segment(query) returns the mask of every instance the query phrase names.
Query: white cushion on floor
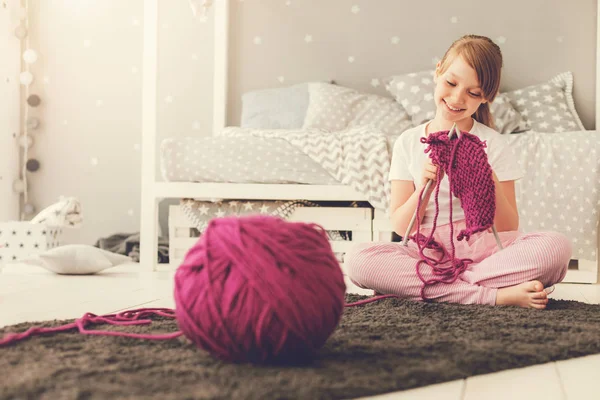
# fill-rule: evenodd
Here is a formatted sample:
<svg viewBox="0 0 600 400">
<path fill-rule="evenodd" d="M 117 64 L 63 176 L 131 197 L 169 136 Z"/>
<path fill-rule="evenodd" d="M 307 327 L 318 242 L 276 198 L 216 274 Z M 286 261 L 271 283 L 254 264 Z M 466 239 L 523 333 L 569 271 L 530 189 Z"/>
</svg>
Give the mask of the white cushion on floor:
<svg viewBox="0 0 600 400">
<path fill-rule="evenodd" d="M 57 247 L 36 255 L 20 260 L 19 263 L 41 267 L 58 274 L 67 274 L 78 275 L 93 274 L 120 264 L 132 262 L 131 258 L 88 245 L 75 244 Z"/>
</svg>

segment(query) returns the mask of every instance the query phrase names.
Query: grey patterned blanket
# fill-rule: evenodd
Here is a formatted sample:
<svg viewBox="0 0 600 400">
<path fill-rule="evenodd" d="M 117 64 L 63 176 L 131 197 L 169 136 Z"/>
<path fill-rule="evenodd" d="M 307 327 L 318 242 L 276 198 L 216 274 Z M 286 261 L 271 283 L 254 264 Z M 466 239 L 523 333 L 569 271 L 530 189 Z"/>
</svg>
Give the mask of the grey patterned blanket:
<svg viewBox="0 0 600 400">
<path fill-rule="evenodd" d="M 231 127 L 224 129 L 222 135 L 228 137 L 245 137 L 276 138 L 286 140 L 299 149 L 320 165 L 342 184 L 349 185 L 358 192 L 364 194 L 373 206 L 386 212 L 389 206 L 390 188 L 388 177 L 390 166 L 390 155 L 386 136 L 381 131 L 365 126 L 361 126 L 335 132 L 327 132 L 316 129 L 310 129 L 301 131 L 283 130 L 262 130 Z"/>
</svg>

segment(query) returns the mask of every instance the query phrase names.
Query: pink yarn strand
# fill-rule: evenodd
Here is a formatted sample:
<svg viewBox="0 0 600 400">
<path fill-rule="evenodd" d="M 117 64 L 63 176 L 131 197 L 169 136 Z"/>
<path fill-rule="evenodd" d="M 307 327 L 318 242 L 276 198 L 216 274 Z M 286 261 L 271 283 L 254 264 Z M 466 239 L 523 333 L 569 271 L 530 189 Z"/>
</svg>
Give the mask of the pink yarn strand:
<svg viewBox="0 0 600 400">
<path fill-rule="evenodd" d="M 140 319 L 151 315 L 155 315 L 175 319 L 175 310 L 166 308 L 141 308 L 143 309 L 127 310 L 118 314 L 98 315 L 88 312 L 73 322 L 61 326 L 48 328 L 38 327 L 33 327 L 21 333 L 7 333 L 0 341 L 0 347 L 13 344 L 35 336 L 65 332 L 76 329 L 81 334 L 103 336 L 123 337 L 146 340 L 171 340 L 183 335 L 183 331 L 178 331 L 166 334 L 140 334 L 102 330 L 92 330 L 84 328 L 89 324 L 106 324 L 118 326 L 131 326 L 150 325 L 153 321 L 149 319 Z M 388 298 L 398 298 L 399 296 L 390 294 L 377 296 L 351 303 L 345 304 L 345 307 L 354 307 L 382 300 Z M 277 347 L 281 347 L 284 341 L 283 337 Z"/>
<path fill-rule="evenodd" d="M 142 339 L 165 340 L 173 339 L 184 334 L 180 331 L 167 334 L 152 335 L 148 334 L 138 334 L 123 332 L 111 331 L 93 330 L 85 329 L 88 324 L 106 324 L 120 326 L 143 325 L 151 324 L 153 320 L 147 319 L 141 319 L 152 315 L 156 315 L 168 318 L 175 318 L 174 310 L 163 308 L 141 308 L 143 309 L 130 310 L 119 313 L 99 316 L 92 313 L 87 313 L 82 317 L 77 319 L 73 322 L 57 327 L 46 328 L 40 327 L 33 327 L 21 333 L 8 333 L 0 341 L 0 346 L 12 344 L 37 335 L 51 334 L 61 332 L 77 329 L 79 333 L 90 335 L 115 336 Z"/>
</svg>

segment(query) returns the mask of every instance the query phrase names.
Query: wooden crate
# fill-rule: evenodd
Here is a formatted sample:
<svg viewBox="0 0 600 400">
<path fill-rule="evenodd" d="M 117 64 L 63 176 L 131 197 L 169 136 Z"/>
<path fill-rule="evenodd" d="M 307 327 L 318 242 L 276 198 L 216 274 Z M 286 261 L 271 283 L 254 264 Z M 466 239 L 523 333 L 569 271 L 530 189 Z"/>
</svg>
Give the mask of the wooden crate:
<svg viewBox="0 0 600 400">
<path fill-rule="evenodd" d="M 373 239 L 372 232 L 373 210 L 369 208 L 335 207 L 297 207 L 287 220 L 297 222 L 317 223 L 327 230 L 352 231 L 352 240 L 330 240 L 331 245 L 334 252 L 343 255 L 353 246 L 358 243 L 369 242 Z M 194 235 L 195 229 L 192 225 L 179 205 L 172 205 L 169 209 L 168 223 L 169 227 L 169 252 L 170 264 L 176 266 L 180 265 L 188 250 L 200 239 Z"/>
</svg>

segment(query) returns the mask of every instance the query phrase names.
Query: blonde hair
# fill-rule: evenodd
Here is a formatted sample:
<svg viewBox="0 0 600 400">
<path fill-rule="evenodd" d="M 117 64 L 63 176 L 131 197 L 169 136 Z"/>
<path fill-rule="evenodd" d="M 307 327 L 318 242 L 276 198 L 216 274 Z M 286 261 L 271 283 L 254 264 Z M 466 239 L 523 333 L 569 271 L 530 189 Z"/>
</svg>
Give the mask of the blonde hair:
<svg viewBox="0 0 600 400">
<path fill-rule="evenodd" d="M 501 70 L 503 63 L 502 54 L 499 46 L 487 37 L 475 35 L 465 35 L 454 42 L 446 52 L 440 62 L 440 66 L 437 72 L 439 75 L 444 73 L 452 62 L 457 56 L 461 56 L 476 72 L 483 93 L 483 97 L 487 102 L 481 104 L 473 116 L 473 118 L 479 122 L 492 128 L 496 128 L 490 110 L 489 105 L 495 98 L 499 90 L 501 75 Z"/>
</svg>

